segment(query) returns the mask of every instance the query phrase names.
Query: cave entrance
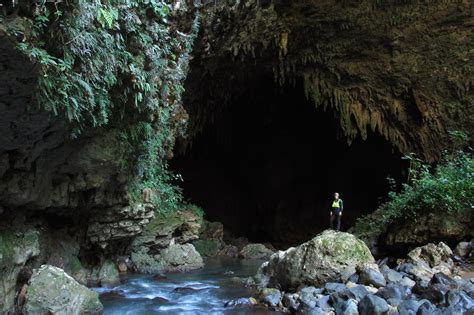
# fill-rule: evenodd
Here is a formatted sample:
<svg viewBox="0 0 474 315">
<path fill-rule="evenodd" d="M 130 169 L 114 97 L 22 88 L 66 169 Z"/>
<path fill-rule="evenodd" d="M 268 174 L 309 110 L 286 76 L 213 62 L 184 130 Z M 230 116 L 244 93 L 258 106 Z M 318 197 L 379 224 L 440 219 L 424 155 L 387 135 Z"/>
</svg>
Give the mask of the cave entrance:
<svg viewBox="0 0 474 315">
<path fill-rule="evenodd" d="M 174 170 L 181 174 L 184 180 L 182 184 L 185 198 L 203 208 L 209 221 L 221 221 L 234 236 L 244 236 L 255 242 L 272 242 L 277 248 L 304 242 L 329 226 L 329 207 L 334 192 L 338 190 L 345 204 L 343 231 L 351 226 L 359 216 L 374 211 L 379 202 L 385 198 L 389 188 L 387 177 L 401 179 L 403 170 L 401 156 L 385 139 L 376 134 L 369 134 L 367 141 L 357 139 L 349 146 L 342 133 L 334 112 L 316 109 L 313 103 L 304 96 L 302 84 L 281 87 L 270 79 L 260 80 L 230 102 L 217 119 L 207 123 L 202 132 L 196 135 L 184 154 L 177 153 L 171 164 Z"/>
</svg>

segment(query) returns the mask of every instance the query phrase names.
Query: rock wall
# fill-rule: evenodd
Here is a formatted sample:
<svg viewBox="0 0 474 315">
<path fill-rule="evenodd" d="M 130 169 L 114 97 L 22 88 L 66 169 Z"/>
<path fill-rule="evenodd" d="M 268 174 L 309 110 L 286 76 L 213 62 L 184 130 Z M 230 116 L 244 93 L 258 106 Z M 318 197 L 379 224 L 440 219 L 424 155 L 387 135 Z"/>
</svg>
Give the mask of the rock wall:
<svg viewBox="0 0 474 315">
<path fill-rule="evenodd" d="M 123 6 L 95 3 L 60 4 L 20 3 L 6 3 L 0 7 L 0 314 L 14 310 L 17 293 L 28 280 L 32 269 L 46 263 L 63 269 L 82 284 L 100 285 L 108 269 L 124 254 L 136 235 L 140 234 L 158 209 L 157 187 L 147 188 L 142 184 L 150 167 L 165 165 L 165 156 L 187 119 L 181 105 L 179 85 L 186 73 L 189 52 L 194 38 L 193 29 L 197 23 L 197 8 L 191 3 L 176 4 L 172 1 L 162 1 L 152 8 L 150 4 L 131 4 L 127 11 Z M 141 49 L 137 38 L 146 39 L 146 49 Z M 166 179 L 159 178 L 161 186 L 168 189 Z M 117 91 L 125 93 L 126 98 L 120 98 Z M 144 86 L 140 80 L 147 80 Z"/>
</svg>

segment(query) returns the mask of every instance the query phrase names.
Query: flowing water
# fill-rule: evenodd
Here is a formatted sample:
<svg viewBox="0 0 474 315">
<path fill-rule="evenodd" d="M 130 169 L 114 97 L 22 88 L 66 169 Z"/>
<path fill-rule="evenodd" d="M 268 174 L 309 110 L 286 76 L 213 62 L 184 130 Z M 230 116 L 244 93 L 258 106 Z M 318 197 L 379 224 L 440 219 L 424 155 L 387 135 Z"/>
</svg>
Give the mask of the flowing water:
<svg viewBox="0 0 474 315">
<path fill-rule="evenodd" d="M 112 288 L 96 288 L 95 290 L 101 294 L 101 300 L 104 306 L 104 314 L 108 315 L 125 314 L 273 314 L 268 310 L 260 308 L 238 307 L 224 307 L 225 303 L 230 300 L 252 296 L 256 292 L 235 281 L 234 277 L 248 277 L 254 275 L 262 262 L 245 260 L 229 259 L 210 259 L 205 262 L 205 268 L 189 272 L 168 274 L 164 277 L 157 277 L 146 275 L 129 275 L 123 278 L 122 284 Z"/>
</svg>

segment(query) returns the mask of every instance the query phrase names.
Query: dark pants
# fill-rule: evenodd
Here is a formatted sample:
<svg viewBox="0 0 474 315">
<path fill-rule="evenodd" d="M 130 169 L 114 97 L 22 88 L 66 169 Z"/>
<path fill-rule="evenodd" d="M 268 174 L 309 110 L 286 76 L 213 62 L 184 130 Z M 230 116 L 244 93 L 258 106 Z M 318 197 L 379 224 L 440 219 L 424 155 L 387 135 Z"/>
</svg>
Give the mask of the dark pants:
<svg viewBox="0 0 474 315">
<path fill-rule="evenodd" d="M 339 209 L 333 209 L 330 214 L 330 225 L 331 229 L 334 229 L 334 222 L 336 219 L 336 230 L 339 231 L 341 226 L 341 217 L 342 211 Z"/>
</svg>

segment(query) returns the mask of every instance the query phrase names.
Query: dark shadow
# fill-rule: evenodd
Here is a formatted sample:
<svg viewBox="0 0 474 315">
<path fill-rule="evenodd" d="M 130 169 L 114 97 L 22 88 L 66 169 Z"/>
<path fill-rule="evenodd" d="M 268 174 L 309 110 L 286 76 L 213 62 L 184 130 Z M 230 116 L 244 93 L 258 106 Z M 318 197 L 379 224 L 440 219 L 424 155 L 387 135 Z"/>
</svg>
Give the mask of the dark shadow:
<svg viewBox="0 0 474 315">
<path fill-rule="evenodd" d="M 380 135 L 370 134 L 367 141 L 356 139 L 350 147 L 342 136 L 338 118 L 331 111 L 325 112 L 314 107 L 313 103 L 304 97 L 302 86 L 279 87 L 270 79 L 255 85 L 240 98 L 234 100 L 218 120 L 205 126 L 203 133 L 197 136 L 184 155 L 177 155 L 171 164 L 184 178 L 182 185 L 185 197 L 204 208 L 208 220 L 221 222 L 236 235 L 243 235 L 256 242 L 269 241 L 282 246 L 297 244 L 310 238 L 329 226 L 329 207 L 334 191 L 340 192 L 346 207 L 343 218 L 343 229 L 347 229 L 359 216 L 373 211 L 388 192 L 387 176 L 401 179 L 402 163 L 399 153 Z"/>
</svg>

